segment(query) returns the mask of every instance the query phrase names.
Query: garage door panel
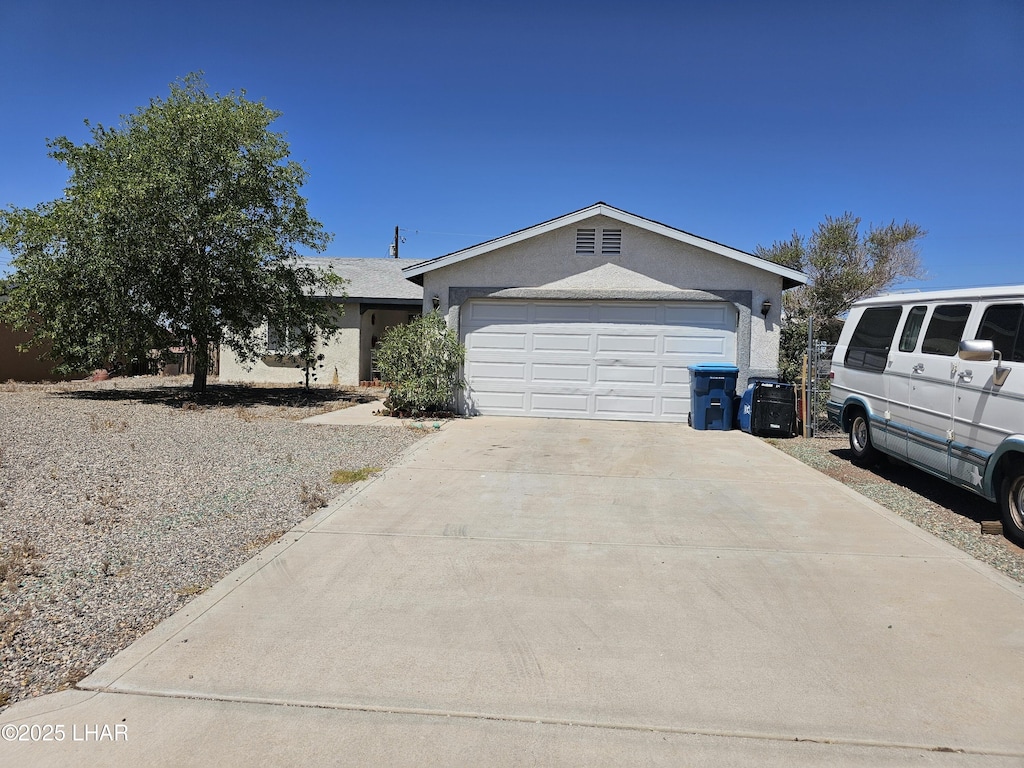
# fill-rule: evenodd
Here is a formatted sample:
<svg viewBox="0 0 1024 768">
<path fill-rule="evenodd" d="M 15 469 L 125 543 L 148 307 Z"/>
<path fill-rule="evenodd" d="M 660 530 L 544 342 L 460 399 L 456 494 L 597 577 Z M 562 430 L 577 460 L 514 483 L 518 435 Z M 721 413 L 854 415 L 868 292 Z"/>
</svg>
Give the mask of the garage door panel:
<svg viewBox="0 0 1024 768">
<path fill-rule="evenodd" d="M 665 350 L 667 354 L 675 354 L 698 355 L 704 357 L 711 355 L 719 355 L 724 357 L 729 352 L 728 345 L 728 339 L 724 339 L 720 336 L 698 336 L 689 335 L 685 336 L 665 336 Z"/>
<path fill-rule="evenodd" d="M 570 333 L 544 332 L 534 332 L 533 337 L 533 347 L 534 351 L 553 352 L 589 352 L 591 337 L 589 333 L 574 334 Z"/>
<path fill-rule="evenodd" d="M 570 414 L 575 417 L 586 417 L 589 410 L 589 396 L 584 394 L 532 393 L 531 398 L 531 412 L 537 414 Z"/>
<path fill-rule="evenodd" d="M 683 355 L 702 358 L 696 362 L 715 362 L 715 358 L 727 358 L 727 340 L 719 336 L 689 336 L 666 336 L 665 341 L 665 353 L 671 355 Z"/>
<path fill-rule="evenodd" d="M 570 382 L 586 384 L 589 380 L 590 365 L 585 363 L 581 364 L 571 364 L 533 363 L 532 370 L 532 381 L 536 383 L 559 383 Z"/>
<path fill-rule="evenodd" d="M 630 353 L 653 354 L 657 352 L 657 336 L 653 334 L 647 335 L 623 335 L 603 333 L 597 333 L 597 353 Z"/>
<path fill-rule="evenodd" d="M 526 373 L 526 362 L 518 362 L 473 361 L 467 364 L 466 373 L 467 377 L 477 380 L 515 381 L 522 381 Z"/>
<path fill-rule="evenodd" d="M 661 411 L 664 416 L 675 416 L 682 420 L 686 418 L 691 410 L 689 397 L 662 397 L 661 402 Z"/>
<path fill-rule="evenodd" d="M 657 366 L 627 366 L 596 365 L 596 385 L 624 383 L 645 384 L 652 385 L 656 383 Z"/>
<path fill-rule="evenodd" d="M 653 395 L 649 396 L 630 396 L 618 394 L 600 395 L 595 397 L 595 409 L 596 415 L 612 416 L 617 415 L 654 415 L 654 408 L 656 399 Z"/>
<path fill-rule="evenodd" d="M 526 394 L 522 392 L 484 391 L 473 391 L 472 396 L 473 405 L 481 412 L 495 412 L 499 410 L 515 413 L 522 413 L 526 403 Z"/>
<path fill-rule="evenodd" d="M 607 304 L 598 304 L 595 320 L 600 323 L 625 324 L 644 324 L 653 325 L 659 322 L 658 315 L 659 307 L 655 305 Z"/>
<path fill-rule="evenodd" d="M 508 332 L 504 333 L 483 331 L 472 335 L 471 345 L 467 345 L 467 349 L 480 350 L 500 350 L 504 351 L 513 350 L 525 351 L 527 344 L 527 334 L 523 332 Z"/>
<path fill-rule="evenodd" d="M 676 386 L 685 387 L 688 392 L 690 384 L 690 374 L 688 368 L 684 366 L 680 367 L 672 366 L 661 366 L 662 378 L 661 384 L 671 386 Z"/>
<path fill-rule="evenodd" d="M 537 303 L 534 308 L 533 322 L 538 324 L 549 323 L 587 323 L 591 321 L 592 310 L 591 305 L 585 303 L 573 304 L 559 304 Z"/>
<path fill-rule="evenodd" d="M 693 305 L 689 306 L 671 305 L 665 308 L 664 322 L 668 325 L 685 326 L 692 326 L 722 329 L 732 329 L 735 309 L 725 305 Z"/>
<path fill-rule="evenodd" d="M 509 322 L 524 323 L 528 322 L 529 305 L 522 303 L 494 301 L 474 301 L 469 304 L 469 321 L 474 324 L 482 323 Z"/>
<path fill-rule="evenodd" d="M 704 304 L 621 302 L 486 300 L 482 309 L 475 306 L 481 300 L 472 300 L 464 306 L 462 327 L 467 348 L 466 372 L 468 404 L 472 412 L 507 415 L 632 420 L 685 421 L 690 408 L 688 365 L 700 362 L 735 362 L 735 310 L 730 304 Z"/>
</svg>

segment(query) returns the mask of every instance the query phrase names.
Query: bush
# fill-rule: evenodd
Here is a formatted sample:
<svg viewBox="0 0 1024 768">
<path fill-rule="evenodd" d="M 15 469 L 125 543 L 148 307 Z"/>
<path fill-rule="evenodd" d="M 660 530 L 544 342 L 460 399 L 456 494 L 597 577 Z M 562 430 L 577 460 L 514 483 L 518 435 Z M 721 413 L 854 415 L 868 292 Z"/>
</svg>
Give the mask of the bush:
<svg viewBox="0 0 1024 768">
<path fill-rule="evenodd" d="M 393 414 L 417 415 L 450 411 L 454 410 L 456 392 L 463 384 L 460 373 L 465 356 L 465 348 L 440 314 L 432 313 L 416 319 L 407 324 L 388 328 L 377 349 L 377 362 L 382 378 L 390 389 L 385 405 Z"/>
</svg>

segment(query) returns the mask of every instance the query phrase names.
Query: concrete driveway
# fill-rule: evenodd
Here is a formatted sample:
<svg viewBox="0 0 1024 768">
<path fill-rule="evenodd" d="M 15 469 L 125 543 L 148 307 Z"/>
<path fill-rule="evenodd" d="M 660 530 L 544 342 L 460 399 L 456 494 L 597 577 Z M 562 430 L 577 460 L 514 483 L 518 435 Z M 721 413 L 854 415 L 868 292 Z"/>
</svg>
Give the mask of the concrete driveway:
<svg viewBox="0 0 1024 768">
<path fill-rule="evenodd" d="M 76 690 L 17 704 L 2 716 L 5 740 L 16 726 L 31 740 L 0 742 L 0 763 L 14 765 L 639 765 L 1022 765 L 1024 751 L 1024 588 L 747 434 L 693 431 L 682 425 L 489 418 L 455 422 L 414 446 L 401 463 L 311 518 L 83 681 Z M 85 725 L 109 728 L 114 740 L 80 739 Z M 31 741 L 57 725 L 64 726 L 64 741 Z"/>
</svg>

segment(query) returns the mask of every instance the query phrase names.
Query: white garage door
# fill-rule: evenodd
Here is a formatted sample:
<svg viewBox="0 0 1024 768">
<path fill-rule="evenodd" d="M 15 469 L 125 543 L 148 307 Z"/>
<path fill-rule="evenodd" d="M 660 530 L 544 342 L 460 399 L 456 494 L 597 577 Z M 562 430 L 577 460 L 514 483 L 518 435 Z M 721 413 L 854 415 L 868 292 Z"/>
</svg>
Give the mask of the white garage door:
<svg viewBox="0 0 1024 768">
<path fill-rule="evenodd" d="M 461 326 L 467 353 L 466 363 L 467 397 L 470 412 L 479 414 L 652 421 L 686 421 L 690 406 L 688 365 L 707 362 L 736 363 L 736 309 L 728 303 L 611 302 L 472 300 L 463 306 Z"/>
</svg>

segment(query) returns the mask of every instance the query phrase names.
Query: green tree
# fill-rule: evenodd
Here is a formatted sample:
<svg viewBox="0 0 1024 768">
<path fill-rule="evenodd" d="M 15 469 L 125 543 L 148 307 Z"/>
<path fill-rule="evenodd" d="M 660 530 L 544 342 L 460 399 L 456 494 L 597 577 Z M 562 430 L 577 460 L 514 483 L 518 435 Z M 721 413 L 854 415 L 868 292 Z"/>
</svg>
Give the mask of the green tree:
<svg viewBox="0 0 1024 768">
<path fill-rule="evenodd" d="M 856 301 L 881 293 L 907 280 L 921 278 L 924 274 L 918 247 L 926 232 L 920 226 L 908 221 L 880 226 L 870 225 L 866 233 L 861 234 L 861 219 L 848 212 L 837 218 L 826 217 L 806 239 L 795 231 L 789 240 L 775 242 L 769 247 L 758 246 L 755 253 L 765 259 L 806 273 L 810 278 L 809 284 L 786 291 L 783 298 L 784 319 L 780 342 L 780 374 L 785 380 L 794 381 L 800 376 L 803 355 L 806 350 L 808 323 L 813 318 L 816 339 L 833 343 L 837 341 L 843 324 L 842 317 Z"/>
<path fill-rule="evenodd" d="M 93 141 L 77 145 L 64 136 L 48 141 L 49 155 L 69 168 L 70 176 L 62 198 L 32 208 L 0 210 L 0 244 L 13 254 L 8 300 L 1 311 L 9 323 L 33 331 L 33 344 L 50 341 L 63 370 L 103 367 L 146 350 L 182 345 L 196 357 L 193 391 L 205 391 L 211 344 L 224 343 L 246 362 L 266 352 L 264 322 L 279 328 L 315 326 L 329 337 L 337 325 L 332 304 L 314 297 L 340 291 L 341 278 L 298 258 L 298 245 L 321 252 L 330 240 L 298 191 L 309 175 L 301 165 L 291 160 L 284 136 L 269 129 L 280 113 L 245 98 L 245 92 L 209 96 L 200 75 L 194 73 L 170 86 L 170 95 L 123 117 L 116 129 L 87 123 Z"/>
<path fill-rule="evenodd" d="M 456 391 L 462 384 L 460 369 L 465 357 L 465 348 L 440 315 L 435 312 L 415 319 L 407 324 L 391 327 L 385 333 L 377 349 L 377 363 L 383 379 L 389 387 L 389 395 L 385 405 L 393 413 L 413 415 L 453 410 Z"/>
</svg>

